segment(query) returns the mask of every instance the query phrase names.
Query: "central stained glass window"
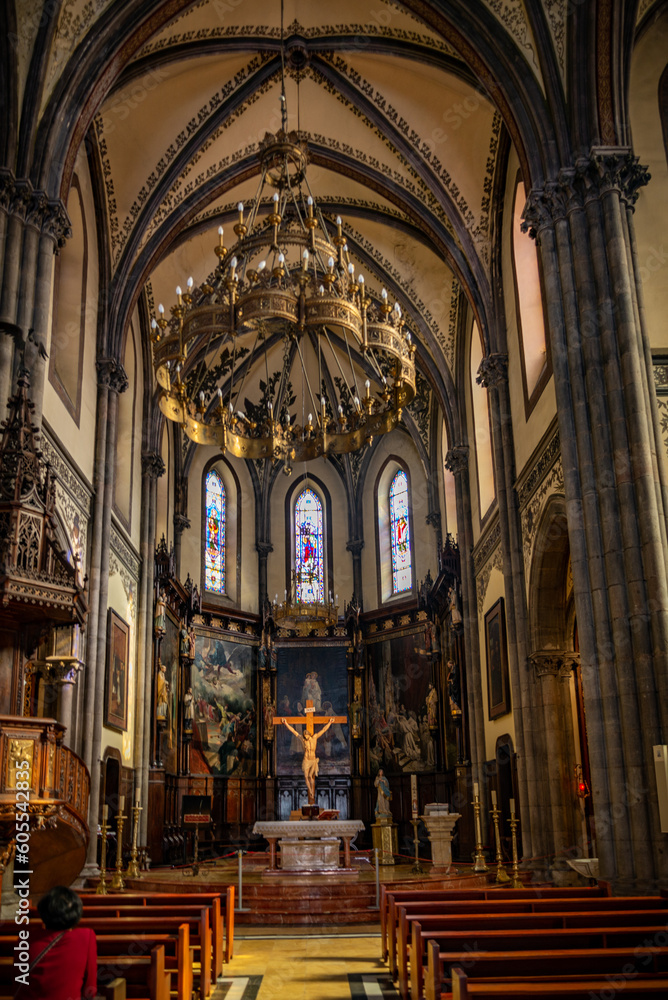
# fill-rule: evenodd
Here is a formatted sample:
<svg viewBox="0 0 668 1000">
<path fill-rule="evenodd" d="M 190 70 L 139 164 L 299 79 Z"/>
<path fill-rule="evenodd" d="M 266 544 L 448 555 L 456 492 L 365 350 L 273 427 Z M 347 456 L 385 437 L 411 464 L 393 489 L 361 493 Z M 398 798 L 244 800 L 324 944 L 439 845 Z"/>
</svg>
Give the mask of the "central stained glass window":
<svg viewBox="0 0 668 1000">
<path fill-rule="evenodd" d="M 407 477 L 405 471 L 399 470 L 394 477 L 391 484 L 389 494 L 392 570 L 393 594 L 400 593 L 412 588 L 412 571 L 411 560 Z"/>
<path fill-rule="evenodd" d="M 207 474 L 205 495 L 206 513 L 205 576 L 205 590 L 221 594 L 225 593 L 225 492 L 222 480 L 214 469 Z"/>
<path fill-rule="evenodd" d="M 321 501 L 312 489 L 306 487 L 296 499 L 295 508 L 295 598 L 297 602 L 309 603 L 316 601 L 324 602 L 324 551 L 323 510 Z"/>
</svg>

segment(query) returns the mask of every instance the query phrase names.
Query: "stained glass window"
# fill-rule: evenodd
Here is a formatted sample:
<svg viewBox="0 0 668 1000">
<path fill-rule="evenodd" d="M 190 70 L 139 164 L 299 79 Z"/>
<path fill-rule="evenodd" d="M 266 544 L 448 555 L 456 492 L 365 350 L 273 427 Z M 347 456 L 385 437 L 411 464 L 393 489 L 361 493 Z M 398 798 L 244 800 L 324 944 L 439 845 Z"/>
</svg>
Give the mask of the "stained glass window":
<svg viewBox="0 0 668 1000">
<path fill-rule="evenodd" d="M 392 593 L 399 593 L 411 589 L 412 583 L 408 497 L 408 481 L 405 471 L 399 470 L 395 475 L 391 484 L 389 494 L 392 570 Z"/>
<path fill-rule="evenodd" d="M 206 481 L 205 503 L 206 511 L 205 572 L 205 590 L 221 594 L 225 592 L 225 491 L 221 478 L 214 469 L 207 474 Z"/>
<path fill-rule="evenodd" d="M 324 549 L 323 510 L 321 501 L 312 489 L 306 488 L 299 495 L 295 504 L 295 575 L 296 601 L 306 603 L 316 601 L 324 601 Z"/>
</svg>

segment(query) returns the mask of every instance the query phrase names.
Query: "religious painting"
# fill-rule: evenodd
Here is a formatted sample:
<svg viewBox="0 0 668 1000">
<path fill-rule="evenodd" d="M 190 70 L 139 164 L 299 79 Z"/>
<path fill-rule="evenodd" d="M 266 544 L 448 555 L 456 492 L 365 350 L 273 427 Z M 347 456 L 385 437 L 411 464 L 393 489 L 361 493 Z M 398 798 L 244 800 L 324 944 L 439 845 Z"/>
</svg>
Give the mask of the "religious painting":
<svg viewBox="0 0 668 1000">
<path fill-rule="evenodd" d="M 488 713 L 489 720 L 493 720 L 509 712 L 510 707 L 509 680 L 504 602 L 502 597 L 495 604 L 485 615 L 485 640 L 487 671 Z"/>
<path fill-rule="evenodd" d="M 277 716 L 305 717 L 306 701 L 312 701 L 315 716 L 326 720 L 333 716 L 348 717 L 348 686 L 346 645 L 336 646 L 294 646 L 277 648 Z M 348 723 L 337 723 L 331 725 L 318 741 L 316 751 L 319 764 L 319 775 L 338 775 L 350 773 L 350 743 Z M 276 734 L 277 774 L 282 775 L 301 775 L 304 750 L 302 740 L 281 724 Z M 304 723 L 291 722 L 292 727 L 300 734 L 304 728 Z M 324 728 L 325 723 L 314 722 L 315 734 Z"/>
<path fill-rule="evenodd" d="M 257 727 L 256 723 L 255 694 L 257 647 L 256 643 L 220 638 L 213 630 L 196 629 L 195 655 L 192 670 L 193 710 L 193 741 L 191 749 L 191 771 L 233 777 L 253 777 L 256 772 Z"/>
<path fill-rule="evenodd" d="M 172 619 L 170 612 L 165 615 L 165 630 L 160 645 L 160 663 L 158 669 L 156 689 L 156 713 L 161 733 L 161 758 L 163 766 L 168 773 L 178 773 L 178 708 L 182 695 L 179 682 L 179 627 L 177 622 Z"/>
<path fill-rule="evenodd" d="M 106 678 L 105 682 L 104 725 L 122 731 L 126 731 L 128 722 L 128 683 L 129 625 L 112 609 L 108 609 Z"/>
<path fill-rule="evenodd" d="M 370 666 L 369 677 L 369 757 L 371 770 L 375 775 L 381 767 L 387 773 L 417 773 L 435 769 L 437 756 L 434 730 L 430 728 L 431 701 L 433 697 L 432 672 L 430 652 L 427 648 L 425 628 L 411 633 L 369 641 L 367 645 Z"/>
</svg>

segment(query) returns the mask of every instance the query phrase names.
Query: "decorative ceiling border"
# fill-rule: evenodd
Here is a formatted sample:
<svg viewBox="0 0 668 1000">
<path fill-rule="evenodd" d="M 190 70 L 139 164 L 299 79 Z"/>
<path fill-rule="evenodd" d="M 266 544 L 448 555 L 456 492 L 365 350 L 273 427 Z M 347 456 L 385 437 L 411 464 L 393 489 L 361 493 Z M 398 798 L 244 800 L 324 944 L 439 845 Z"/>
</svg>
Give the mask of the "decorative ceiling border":
<svg viewBox="0 0 668 1000">
<path fill-rule="evenodd" d="M 563 469 L 560 452 L 559 452 L 550 470 L 521 512 L 522 539 L 525 576 L 525 586 L 529 592 L 531 560 L 540 517 L 549 497 L 555 494 L 563 494 L 564 486 Z"/>
<path fill-rule="evenodd" d="M 543 7 L 545 11 L 559 68 L 562 76 L 562 80 L 566 80 L 566 26 L 570 0 L 543 0 Z"/>
<path fill-rule="evenodd" d="M 524 5 L 521 0 L 485 0 L 487 7 L 491 10 L 498 20 L 514 38 L 520 50 L 528 57 L 527 61 L 532 68 L 536 78 L 544 89 L 541 71 L 536 53 L 536 44 L 527 17 Z"/>
<path fill-rule="evenodd" d="M 90 516 L 93 492 L 92 487 L 71 460 L 47 423 L 43 421 L 41 429 L 42 436 L 41 449 L 45 459 L 52 467 L 58 478 L 58 485 L 67 490 L 73 500 L 87 518 Z"/>
<path fill-rule="evenodd" d="M 495 568 L 503 573 L 503 554 L 500 546 L 495 549 L 491 559 L 485 564 L 479 575 L 476 576 L 476 586 L 477 608 L 479 617 L 482 617 L 484 608 L 486 595 L 492 572 Z"/>
<path fill-rule="evenodd" d="M 343 76 L 371 101 L 376 108 L 392 123 L 429 167 L 448 193 L 476 245 L 483 242 L 484 235 L 480 228 L 480 224 L 451 175 L 439 158 L 434 155 L 430 146 L 388 100 L 374 85 L 355 70 L 337 53 L 322 53 L 320 58 L 332 65 L 335 70 Z M 350 107 L 350 102 L 328 81 L 323 79 L 323 86 L 335 95 L 343 103 Z M 369 123 L 374 130 L 382 136 L 395 154 L 399 152 L 391 145 L 374 123 Z M 486 167 L 488 174 L 493 177 L 494 163 L 489 168 L 489 160 Z M 365 117 L 359 109 L 353 109 L 358 117 Z M 481 100 L 488 101 L 481 93 Z"/>
<path fill-rule="evenodd" d="M 561 453 L 559 433 L 555 418 L 517 479 L 515 485 L 520 510 L 524 509 Z"/>
<path fill-rule="evenodd" d="M 112 4 L 114 0 L 89 0 L 82 4 L 77 0 L 64 0 L 60 12 L 57 28 L 54 34 L 44 91 L 44 102 L 51 92 L 53 85 L 79 41 L 104 10 Z M 26 12 L 22 11 L 20 15 L 22 22 Z M 42 16 L 41 10 L 37 15 L 39 20 Z M 76 11 L 77 5 L 81 10 Z"/>
<path fill-rule="evenodd" d="M 640 0 L 637 13 L 636 22 L 636 26 L 638 26 L 649 11 L 658 4 L 659 0 Z"/>
<path fill-rule="evenodd" d="M 500 522 L 498 508 L 497 506 L 488 524 L 473 549 L 472 554 L 474 574 L 477 577 L 494 552 L 500 544 L 501 540 Z"/>
<path fill-rule="evenodd" d="M 259 54 L 222 86 L 190 119 L 172 141 L 155 164 L 136 196 L 122 224 L 118 215 L 113 178 L 103 114 L 97 114 L 94 123 L 98 142 L 108 206 L 111 247 L 114 263 L 118 260 L 144 204 L 161 177 L 176 157 L 179 151 L 221 105 L 253 75 L 271 56 L 267 54 Z M 239 106 L 210 138 L 198 148 L 196 156 L 187 164 L 189 171 L 218 136 L 251 103 L 263 93 L 263 88 L 258 88 L 253 97 Z M 185 171 L 178 180 L 184 179 Z"/>
<path fill-rule="evenodd" d="M 71 554 L 78 556 L 81 577 L 86 576 L 88 553 L 88 527 L 91 515 L 93 490 L 84 477 L 75 466 L 45 422 L 43 422 L 41 430 L 42 434 L 41 449 L 44 458 L 56 475 L 56 507 L 67 530 Z"/>
<path fill-rule="evenodd" d="M 341 215 L 341 208 L 350 207 L 372 214 L 376 214 L 388 220 L 396 220 L 409 224 L 413 224 L 408 215 L 390 204 L 383 204 L 349 196 L 335 197 L 330 197 L 319 195 L 318 200 L 319 207 L 326 212 L 333 212 L 335 204 L 337 212 Z M 197 214 L 193 219 L 191 225 L 198 225 L 210 219 L 220 215 L 236 215 L 237 199 L 223 204 L 217 204 L 210 207 Z M 269 208 L 272 202 L 267 198 L 265 203 Z"/>
<path fill-rule="evenodd" d="M 116 556 L 118 560 L 129 573 L 133 580 L 139 582 L 139 577 L 141 565 L 141 558 L 137 552 L 122 531 L 121 526 L 116 522 L 114 514 L 112 516 L 110 547 L 111 554 Z"/>
<path fill-rule="evenodd" d="M 307 28 L 294 19 L 286 29 L 286 38 L 295 35 L 310 40 L 323 40 L 352 35 L 359 38 L 372 37 L 403 41 L 413 44 L 418 44 L 454 58 L 459 58 L 454 48 L 438 37 L 395 27 L 391 27 L 377 23 L 329 25 L 315 26 Z M 260 38 L 280 42 L 281 34 L 280 26 L 271 27 L 267 25 L 227 25 L 177 33 L 144 45 L 138 54 L 138 59 L 176 46 L 215 39 L 228 40 L 232 38 Z M 419 18 L 411 11 L 403 9 L 401 13 L 422 24 Z"/>
</svg>

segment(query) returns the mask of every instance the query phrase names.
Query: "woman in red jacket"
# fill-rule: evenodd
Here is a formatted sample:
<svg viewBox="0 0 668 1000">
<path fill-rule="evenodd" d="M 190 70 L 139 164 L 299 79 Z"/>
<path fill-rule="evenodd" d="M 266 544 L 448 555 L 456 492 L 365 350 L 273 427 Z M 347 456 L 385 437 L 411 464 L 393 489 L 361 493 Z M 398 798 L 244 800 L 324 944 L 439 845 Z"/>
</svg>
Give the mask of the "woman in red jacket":
<svg viewBox="0 0 668 1000">
<path fill-rule="evenodd" d="M 95 997 L 97 990 L 97 953 L 95 933 L 92 929 L 76 927 L 82 917 L 83 907 L 80 897 L 68 887 L 56 886 L 44 895 L 38 905 L 38 912 L 44 925 L 44 929 L 31 925 L 29 929 L 30 970 L 25 978 L 27 983 L 20 983 L 15 997 L 20 1000 L 88 1000 Z"/>
</svg>

